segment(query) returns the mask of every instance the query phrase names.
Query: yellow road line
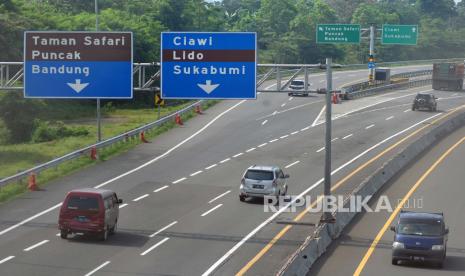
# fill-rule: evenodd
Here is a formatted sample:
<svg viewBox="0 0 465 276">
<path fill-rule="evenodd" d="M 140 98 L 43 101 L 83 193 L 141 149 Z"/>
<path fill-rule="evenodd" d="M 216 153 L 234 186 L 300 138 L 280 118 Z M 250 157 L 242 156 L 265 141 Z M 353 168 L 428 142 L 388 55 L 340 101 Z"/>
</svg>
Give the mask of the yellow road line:
<svg viewBox="0 0 465 276">
<path fill-rule="evenodd" d="M 434 120 L 429 124 L 422 127 L 400 140 L 383 151 L 365 163 L 360 166 L 349 174 L 336 183 L 330 190 L 333 191 L 345 183 L 349 179 L 385 154 L 393 149 L 405 141 L 431 125 L 436 123 L 441 120 L 449 116 L 465 106 L 461 106 L 442 116 Z M 292 225 L 287 225 L 261 250 L 243 267 L 242 267 L 240 271 L 236 273 L 236 276 L 241 276 L 245 274 L 254 264 L 260 260 L 263 255 L 267 253 L 278 240 L 292 228 Z M 322 199 L 319 196 L 318 200 L 314 201 L 310 206 L 297 215 L 294 219 L 295 223 L 296 222 L 300 221 L 310 209 L 315 207 L 317 203 Z"/>
<path fill-rule="evenodd" d="M 444 153 L 434 163 L 417 181 L 414 185 L 403 198 L 381 229 L 378 233 L 370 246 L 368 250 L 359 264 L 353 275 L 355 276 L 359 276 L 366 264 L 369 259 L 373 253 L 379 241 L 383 236 L 390 225 L 402 208 L 406 202 L 410 197 L 431 173 L 445 158 L 465 140 L 465 136 L 464 136 Z"/>
</svg>

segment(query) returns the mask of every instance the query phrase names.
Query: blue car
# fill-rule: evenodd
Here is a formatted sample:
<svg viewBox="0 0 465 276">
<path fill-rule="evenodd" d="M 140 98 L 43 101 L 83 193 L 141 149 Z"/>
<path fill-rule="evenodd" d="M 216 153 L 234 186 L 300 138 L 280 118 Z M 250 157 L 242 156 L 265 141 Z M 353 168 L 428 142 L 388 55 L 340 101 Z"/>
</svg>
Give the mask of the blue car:
<svg viewBox="0 0 465 276">
<path fill-rule="evenodd" d="M 401 211 L 398 222 L 396 226 L 391 226 L 391 230 L 395 232 L 394 240 L 392 248 L 392 264 L 396 266 L 400 260 L 429 262 L 441 267 L 446 256 L 447 239 L 449 231 L 444 222 L 444 215 L 441 213 L 431 213 L 419 212 Z"/>
</svg>

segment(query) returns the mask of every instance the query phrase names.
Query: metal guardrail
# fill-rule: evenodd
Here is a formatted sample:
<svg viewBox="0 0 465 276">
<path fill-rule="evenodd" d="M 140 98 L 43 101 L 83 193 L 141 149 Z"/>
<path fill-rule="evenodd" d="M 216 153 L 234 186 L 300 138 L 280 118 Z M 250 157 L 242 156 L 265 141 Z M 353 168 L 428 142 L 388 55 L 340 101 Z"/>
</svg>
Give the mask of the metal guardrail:
<svg viewBox="0 0 465 276">
<path fill-rule="evenodd" d="M 419 84 L 421 80 L 412 80 L 404 83 L 388 84 L 384 81 L 379 81 L 374 84 L 369 84 L 369 82 L 363 82 L 343 87 L 341 89 L 345 99 L 353 99 L 366 96 L 371 95 L 382 90 L 399 88 L 405 86 L 410 83 Z M 420 71 L 406 72 L 392 75 L 390 79 L 397 78 L 417 78 L 423 76 L 428 76 L 432 75 L 432 70 L 418 70 Z"/>
<path fill-rule="evenodd" d="M 52 160 L 16 174 L 2 179 L 0 179 L 0 188 L 10 183 L 22 180 L 27 177 L 32 173 L 38 174 L 47 169 L 56 167 L 64 162 L 78 158 L 90 152 L 93 148 L 100 149 L 114 144 L 120 142 L 137 137 L 143 132 L 148 131 L 156 127 L 173 120 L 177 114 L 181 115 L 194 110 L 196 106 L 204 102 L 202 99 L 201 101 L 197 101 L 178 111 L 172 113 L 154 122 L 145 125 L 100 142 L 77 150 Z"/>
<path fill-rule="evenodd" d="M 426 79 L 414 80 L 402 83 L 391 84 L 380 86 L 375 87 L 359 91 L 351 93 L 344 94 L 344 98 L 350 100 L 368 96 L 371 96 L 380 92 L 383 91 L 395 89 L 404 88 L 418 87 L 428 85 L 432 83 L 432 79 L 428 78 L 430 79 Z"/>
</svg>

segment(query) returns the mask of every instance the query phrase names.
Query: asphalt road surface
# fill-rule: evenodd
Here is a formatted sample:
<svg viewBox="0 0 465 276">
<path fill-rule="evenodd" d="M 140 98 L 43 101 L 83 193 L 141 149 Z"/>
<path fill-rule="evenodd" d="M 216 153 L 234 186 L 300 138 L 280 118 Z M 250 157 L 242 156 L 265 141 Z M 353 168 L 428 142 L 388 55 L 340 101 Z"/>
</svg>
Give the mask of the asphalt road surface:
<svg viewBox="0 0 465 276">
<path fill-rule="evenodd" d="M 391 250 L 394 234 L 389 230 L 383 232 L 382 228 L 392 214 L 397 221 L 397 215 L 385 211 L 377 213 L 365 213 L 359 216 L 330 249 L 315 265 L 309 275 L 451 275 L 465 275 L 465 240 L 462 235 L 465 231 L 465 223 L 462 218 L 465 211 L 465 202 L 463 198 L 465 191 L 463 180 L 465 176 L 463 161 L 463 157 L 465 153 L 465 128 L 461 128 L 443 140 L 408 168 L 382 191 L 381 195 L 387 196 L 394 205 L 401 199 L 418 183 L 418 187 L 405 203 L 403 209 L 408 210 L 427 212 L 444 212 L 446 225 L 450 228 L 447 246 L 447 256 L 442 269 L 426 263 L 408 263 L 404 262 L 396 266 L 391 264 Z M 366 255 L 374 240 L 378 241 L 371 255 Z M 374 237 L 381 235 L 379 240 Z"/>
<path fill-rule="evenodd" d="M 303 209 L 299 208 L 293 213 L 265 213 L 263 203 L 259 200 L 239 202 L 238 192 L 241 176 L 245 169 L 254 164 L 280 165 L 289 175 L 289 195 L 321 195 L 324 160 L 324 127 L 322 117 L 325 96 L 289 97 L 285 94 L 261 93 L 255 101 L 223 101 L 180 127 L 158 137 L 153 141 L 110 160 L 60 179 L 46 186 L 45 190 L 26 194 L 0 206 L 0 275 L 231 275 L 239 272 L 250 275 L 268 275 L 276 272 L 287 258 L 313 229 L 308 225 L 287 226 L 280 223 L 294 219 Z M 345 193 L 375 169 L 400 147 L 405 146 L 413 137 L 397 144 L 402 138 L 421 134 L 421 130 L 436 120 L 441 120 L 455 108 L 465 103 L 465 94 L 449 92 L 434 92 L 439 98 L 438 112 L 414 112 L 410 110 L 413 95 L 420 91 L 430 91 L 430 87 L 420 87 L 347 102 L 333 107 L 333 183 L 336 193 Z M 125 201 L 120 210 L 118 233 L 105 243 L 86 237 L 73 237 L 67 241 L 58 238 L 57 219 L 59 206 L 67 191 L 82 187 L 99 187 L 114 190 Z M 334 73 L 334 87 L 366 77 L 366 70 Z M 301 222 L 316 223 L 319 214 L 311 214 L 300 217 Z M 376 156 L 363 170 L 344 180 L 346 176 Z M 314 85 L 326 78 L 322 73 L 309 78 Z M 425 65 L 399 69 L 403 71 L 422 69 Z M 266 82 L 263 87 L 273 88 L 273 82 Z M 392 151 L 382 152 L 394 144 Z"/>
</svg>

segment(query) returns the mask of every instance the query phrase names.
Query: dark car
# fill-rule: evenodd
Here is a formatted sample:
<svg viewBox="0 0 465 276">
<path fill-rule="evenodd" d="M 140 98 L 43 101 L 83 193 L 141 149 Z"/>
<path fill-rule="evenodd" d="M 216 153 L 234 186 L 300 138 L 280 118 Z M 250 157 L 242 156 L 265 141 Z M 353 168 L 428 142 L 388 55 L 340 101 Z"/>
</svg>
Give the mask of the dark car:
<svg viewBox="0 0 465 276">
<path fill-rule="evenodd" d="M 70 191 L 67 195 L 61 207 L 58 222 L 61 235 L 61 238 L 66 239 L 68 235 L 73 233 L 88 234 L 93 234 L 99 236 L 101 240 L 106 240 L 109 234 L 114 234 L 116 231 L 119 213 L 119 206 L 122 202 L 113 191 L 100 189 L 87 188 Z"/>
<path fill-rule="evenodd" d="M 413 111 L 421 109 L 427 109 L 431 111 L 436 111 L 437 109 L 437 103 L 436 99 L 437 99 L 433 94 L 429 93 L 418 93 L 415 97 L 414 101 L 412 105 L 412 109 Z"/>
<path fill-rule="evenodd" d="M 408 261 L 415 261 L 430 262 L 441 267 L 446 256 L 447 239 L 449 231 L 444 222 L 444 215 L 440 213 L 412 212 L 408 211 L 401 211 L 398 222 L 396 226 L 391 226 L 391 230 L 395 232 L 394 240 L 392 248 L 392 264 L 397 265 L 399 261 L 403 260 Z"/>
</svg>

